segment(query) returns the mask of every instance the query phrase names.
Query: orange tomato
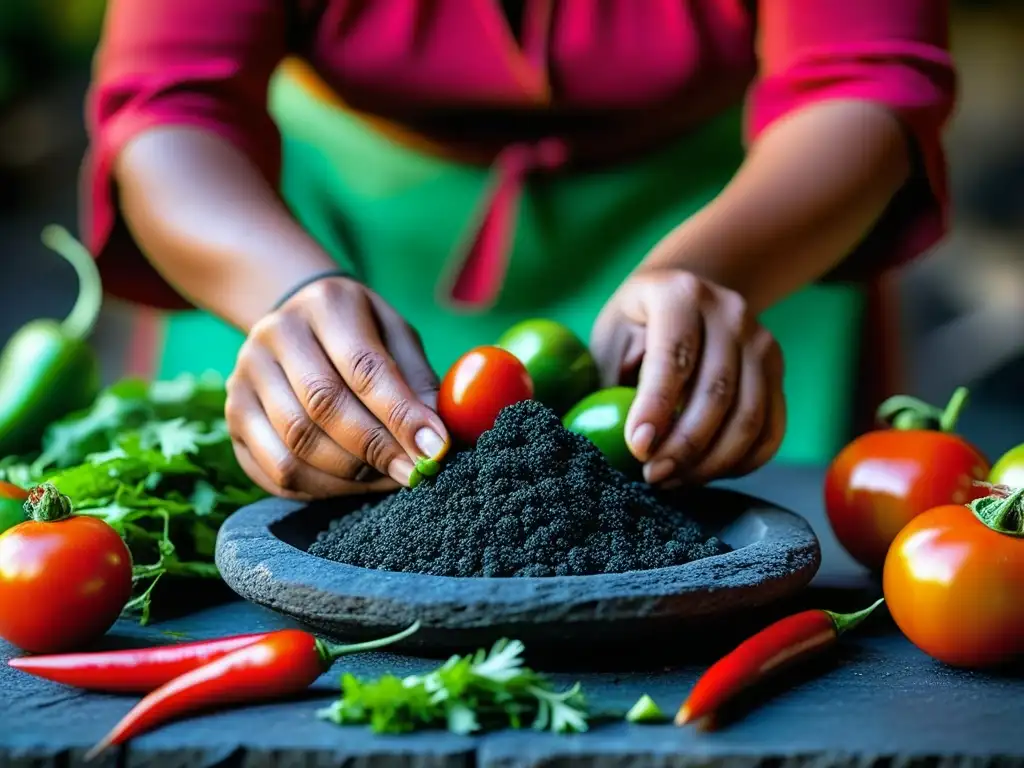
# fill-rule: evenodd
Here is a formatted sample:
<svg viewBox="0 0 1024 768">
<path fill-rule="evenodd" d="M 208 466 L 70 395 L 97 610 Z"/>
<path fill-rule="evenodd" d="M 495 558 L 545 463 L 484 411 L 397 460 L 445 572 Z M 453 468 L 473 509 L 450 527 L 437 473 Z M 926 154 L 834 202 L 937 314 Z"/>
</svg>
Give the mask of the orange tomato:
<svg viewBox="0 0 1024 768">
<path fill-rule="evenodd" d="M 75 649 L 100 637 L 112 626 L 130 597 L 132 586 L 132 559 L 124 541 L 111 526 L 99 519 L 72 515 L 46 521 L 30 520 L 17 525 L 0 534 L 0 637 L 25 651 L 37 653 L 57 653 Z"/>
<path fill-rule="evenodd" d="M 499 412 L 505 407 L 533 397 L 532 380 L 523 363 L 509 351 L 493 346 L 482 346 L 471 350 L 460 358 L 447 372 L 441 384 L 438 399 L 438 412 L 445 425 L 454 437 L 467 444 L 473 445 L 481 434 L 492 427 Z"/>
<path fill-rule="evenodd" d="M 976 517 L 969 508 L 959 505 L 942 505 L 913 518 L 894 539 L 883 568 L 883 591 L 891 616 L 907 638 L 927 654 L 952 666 L 985 667 L 999 664 L 1024 654 L 1024 604 L 1019 597 L 1024 578 L 1024 539 L 993 530 Z"/>
</svg>

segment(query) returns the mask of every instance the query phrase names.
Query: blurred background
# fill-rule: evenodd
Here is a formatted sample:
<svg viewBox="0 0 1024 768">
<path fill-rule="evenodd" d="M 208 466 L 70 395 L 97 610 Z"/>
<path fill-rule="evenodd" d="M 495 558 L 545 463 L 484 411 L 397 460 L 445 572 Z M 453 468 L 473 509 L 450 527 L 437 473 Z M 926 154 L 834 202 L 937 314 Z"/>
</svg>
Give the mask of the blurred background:
<svg viewBox="0 0 1024 768">
<path fill-rule="evenodd" d="M 951 37 L 961 76 L 960 106 L 948 134 L 956 222 L 951 237 L 901 275 L 902 321 L 893 331 L 902 338 L 912 394 L 943 404 L 957 384 L 969 384 L 974 395 L 962 422 L 964 432 L 993 456 L 1024 440 L 1024 86 L 1024 3 L 1019 0 L 955 0 Z M 92 56 L 102 19 L 104 0 L 0 0 L 0 242 L 5 270 L 0 297 L 0 343 L 31 316 L 63 316 L 73 300 L 76 285 L 71 269 L 39 245 L 39 232 L 46 223 L 60 223 L 76 231 L 77 170 L 85 147 L 82 108 Z M 96 335 L 101 352 L 119 347 L 118 308 L 111 306 Z"/>
</svg>

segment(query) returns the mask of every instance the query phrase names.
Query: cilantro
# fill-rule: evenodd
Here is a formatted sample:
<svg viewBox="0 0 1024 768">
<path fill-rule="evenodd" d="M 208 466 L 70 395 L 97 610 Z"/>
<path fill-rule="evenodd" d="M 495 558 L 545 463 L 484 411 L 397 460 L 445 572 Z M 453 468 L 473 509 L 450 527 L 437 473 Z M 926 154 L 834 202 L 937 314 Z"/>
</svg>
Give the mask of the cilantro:
<svg viewBox="0 0 1024 768">
<path fill-rule="evenodd" d="M 467 656 L 454 656 L 439 668 L 425 675 L 400 678 L 389 674 L 372 681 L 362 681 L 347 673 L 342 679 L 342 694 L 340 699 L 318 713 L 319 717 L 337 724 L 367 724 L 376 733 L 403 733 L 426 728 L 445 728 L 459 735 L 503 727 L 520 728 L 527 723 L 534 729 L 562 733 L 587 731 L 585 701 L 578 684 L 562 692 L 557 692 L 546 678 L 523 665 L 521 641 L 500 640 L 490 651 L 482 650 Z"/>
<path fill-rule="evenodd" d="M 155 586 L 166 576 L 194 578 L 218 578 L 213 556 L 217 530 L 230 513 L 265 496 L 237 465 L 223 414 L 226 397 L 223 381 L 214 374 L 149 383 L 131 379 L 117 382 L 100 393 L 91 407 L 53 423 L 46 429 L 38 455 L 0 459 L 0 478 L 25 487 L 47 480 L 72 499 L 77 513 L 104 519 L 125 538 L 133 555 L 135 591 L 127 610 L 138 613 L 143 624 L 149 619 Z"/>
</svg>

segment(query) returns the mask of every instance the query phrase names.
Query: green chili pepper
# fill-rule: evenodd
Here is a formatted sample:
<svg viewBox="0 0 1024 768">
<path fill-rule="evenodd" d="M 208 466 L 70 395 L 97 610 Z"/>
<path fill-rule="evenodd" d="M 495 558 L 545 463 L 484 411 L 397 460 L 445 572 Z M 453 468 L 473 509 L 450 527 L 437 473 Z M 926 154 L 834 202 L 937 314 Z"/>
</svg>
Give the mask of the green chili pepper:
<svg viewBox="0 0 1024 768">
<path fill-rule="evenodd" d="M 102 302 L 102 287 L 98 271 L 89 252 L 62 227 L 49 225 L 42 233 L 42 242 L 74 266 L 79 282 L 78 297 L 71 311 L 63 321 L 40 319 L 30 321 L 13 335 L 0 353 L 0 457 L 38 449 L 44 430 L 48 424 L 92 403 L 99 391 L 101 383 L 98 357 L 87 341 L 95 325 Z"/>
</svg>

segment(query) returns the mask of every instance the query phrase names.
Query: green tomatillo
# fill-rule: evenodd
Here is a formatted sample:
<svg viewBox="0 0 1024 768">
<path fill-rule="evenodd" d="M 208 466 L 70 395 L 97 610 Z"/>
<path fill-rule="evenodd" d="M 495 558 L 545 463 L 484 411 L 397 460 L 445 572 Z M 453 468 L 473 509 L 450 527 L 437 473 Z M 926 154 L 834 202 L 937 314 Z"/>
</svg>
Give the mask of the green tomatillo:
<svg viewBox="0 0 1024 768">
<path fill-rule="evenodd" d="M 1024 487 L 1024 442 L 1003 454 L 996 462 L 992 468 L 987 480 L 994 485 L 1003 485 L 1013 487 Z"/>
<path fill-rule="evenodd" d="M 563 424 L 567 429 L 590 439 L 602 452 L 611 465 L 630 477 L 640 477 L 642 463 L 630 452 L 625 435 L 626 419 L 636 394 L 636 388 L 617 386 L 596 391 L 581 400 L 563 417 Z"/>
<path fill-rule="evenodd" d="M 548 319 L 529 319 L 512 326 L 499 339 L 496 345 L 511 353 L 523 363 L 531 377 L 534 387 L 534 398 L 551 408 L 560 416 L 574 403 L 599 387 L 599 373 L 595 362 L 586 345 L 566 326 Z"/>
</svg>

